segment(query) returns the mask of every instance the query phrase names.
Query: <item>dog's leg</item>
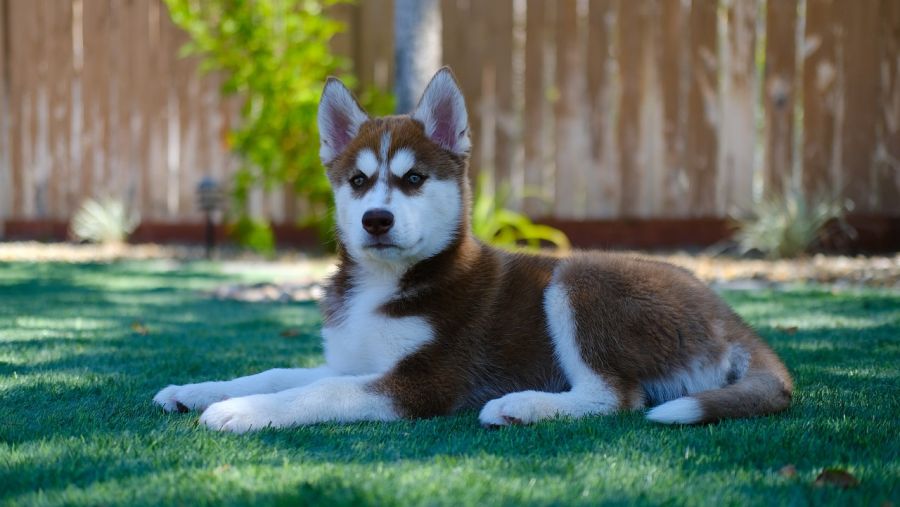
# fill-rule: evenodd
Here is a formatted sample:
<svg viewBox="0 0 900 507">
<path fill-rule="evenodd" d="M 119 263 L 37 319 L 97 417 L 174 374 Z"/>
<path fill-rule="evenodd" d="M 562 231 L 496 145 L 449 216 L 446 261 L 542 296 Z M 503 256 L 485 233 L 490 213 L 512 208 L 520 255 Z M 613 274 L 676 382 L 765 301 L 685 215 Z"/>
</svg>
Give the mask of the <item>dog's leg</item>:
<svg viewBox="0 0 900 507">
<path fill-rule="evenodd" d="M 584 361 L 576 339 L 577 328 L 574 314 L 565 287 L 556 280 L 545 291 L 545 311 L 556 354 L 572 388 L 569 392 L 556 393 L 529 391 L 511 393 L 487 403 L 478 416 L 484 426 L 500 426 L 512 424 L 527 424 L 559 416 L 579 417 L 594 414 L 605 414 L 616 410 L 620 404 L 620 394 L 611 381 L 594 370 Z"/>
<path fill-rule="evenodd" d="M 288 389 L 306 385 L 334 374 L 326 365 L 314 368 L 302 368 L 292 369 L 280 368 L 268 370 L 258 374 L 242 377 L 227 381 L 216 381 L 182 385 L 171 385 L 159 391 L 153 400 L 167 411 L 204 410 L 213 403 L 227 399 L 255 394 L 274 393 Z"/>
<path fill-rule="evenodd" d="M 287 390 L 272 394 L 262 394 L 230 399 L 213 404 L 200 416 L 200 422 L 210 428 L 238 433 L 270 427 L 278 428 L 327 422 L 347 422 L 367 420 L 387 421 L 396 420 L 399 416 L 390 397 L 373 389 L 371 384 L 377 379 L 376 375 L 346 376 L 326 378 L 307 386 Z"/>
</svg>

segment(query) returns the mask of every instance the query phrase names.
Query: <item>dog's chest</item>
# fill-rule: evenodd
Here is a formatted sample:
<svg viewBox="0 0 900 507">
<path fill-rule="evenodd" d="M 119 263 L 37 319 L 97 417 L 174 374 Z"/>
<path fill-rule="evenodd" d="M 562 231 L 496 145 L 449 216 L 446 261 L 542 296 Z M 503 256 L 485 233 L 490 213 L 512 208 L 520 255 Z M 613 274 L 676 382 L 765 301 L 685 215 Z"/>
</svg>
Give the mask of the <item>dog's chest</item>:
<svg viewBox="0 0 900 507">
<path fill-rule="evenodd" d="M 400 360 L 433 338 L 433 329 L 423 317 L 405 317 L 395 318 L 386 315 L 379 309 L 397 294 L 397 283 L 394 279 L 365 280 L 349 290 L 339 309 L 340 318 L 322 330 L 326 363 L 340 374 L 366 374 L 387 372 Z"/>
</svg>

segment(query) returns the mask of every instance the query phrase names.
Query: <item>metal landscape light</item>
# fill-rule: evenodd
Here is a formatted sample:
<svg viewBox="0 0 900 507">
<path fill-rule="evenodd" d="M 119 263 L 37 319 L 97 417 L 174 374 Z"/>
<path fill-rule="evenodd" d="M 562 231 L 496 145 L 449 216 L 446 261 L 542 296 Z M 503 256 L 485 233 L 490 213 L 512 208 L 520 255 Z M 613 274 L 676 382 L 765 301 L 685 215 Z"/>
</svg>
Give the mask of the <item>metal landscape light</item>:
<svg viewBox="0 0 900 507">
<path fill-rule="evenodd" d="M 217 181 L 212 178 L 207 176 L 200 181 L 196 188 L 196 195 L 199 208 L 205 215 L 205 239 L 206 255 L 207 259 L 211 258 L 212 252 L 215 245 L 215 235 L 214 216 L 215 212 L 221 208 L 224 198 L 221 188 Z"/>
</svg>

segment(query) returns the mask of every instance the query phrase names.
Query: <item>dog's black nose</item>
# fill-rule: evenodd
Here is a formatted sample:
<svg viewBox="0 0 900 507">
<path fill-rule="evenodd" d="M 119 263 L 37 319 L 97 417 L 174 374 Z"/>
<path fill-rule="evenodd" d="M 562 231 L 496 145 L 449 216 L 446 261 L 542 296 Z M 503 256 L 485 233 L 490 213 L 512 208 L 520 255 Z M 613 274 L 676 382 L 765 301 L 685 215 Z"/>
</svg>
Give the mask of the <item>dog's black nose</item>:
<svg viewBox="0 0 900 507">
<path fill-rule="evenodd" d="M 362 223 L 365 230 L 369 233 L 376 236 L 383 234 L 389 231 L 393 225 L 394 221 L 394 216 L 390 211 L 383 209 L 373 209 L 365 212 L 362 218 Z"/>
</svg>

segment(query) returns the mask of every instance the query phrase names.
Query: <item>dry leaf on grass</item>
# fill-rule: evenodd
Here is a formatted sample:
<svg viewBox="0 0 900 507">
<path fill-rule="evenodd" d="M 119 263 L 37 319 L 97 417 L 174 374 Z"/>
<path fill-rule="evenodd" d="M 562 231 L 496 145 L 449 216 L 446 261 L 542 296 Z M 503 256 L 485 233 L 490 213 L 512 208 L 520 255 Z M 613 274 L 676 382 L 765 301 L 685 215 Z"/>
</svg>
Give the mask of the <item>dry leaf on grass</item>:
<svg viewBox="0 0 900 507">
<path fill-rule="evenodd" d="M 776 329 L 789 335 L 793 335 L 797 333 L 799 327 L 795 326 L 776 326 Z"/>
<path fill-rule="evenodd" d="M 149 332 L 149 328 L 145 326 L 142 322 L 138 321 L 133 321 L 130 327 L 133 332 L 142 336 L 146 336 Z"/>
<path fill-rule="evenodd" d="M 788 464 L 784 466 L 779 470 L 779 475 L 789 478 L 794 478 L 797 474 L 797 470 L 794 464 Z"/>
<path fill-rule="evenodd" d="M 845 489 L 857 486 L 859 483 L 858 479 L 848 472 L 846 470 L 834 468 L 830 468 L 822 471 L 816 479 L 814 483 L 817 486 L 823 486 L 827 484 L 834 485 Z"/>
<path fill-rule="evenodd" d="M 298 336 L 300 334 L 299 330 L 298 330 L 294 328 L 289 328 L 280 332 L 280 336 L 283 337 L 287 338 L 294 337 Z"/>
</svg>

